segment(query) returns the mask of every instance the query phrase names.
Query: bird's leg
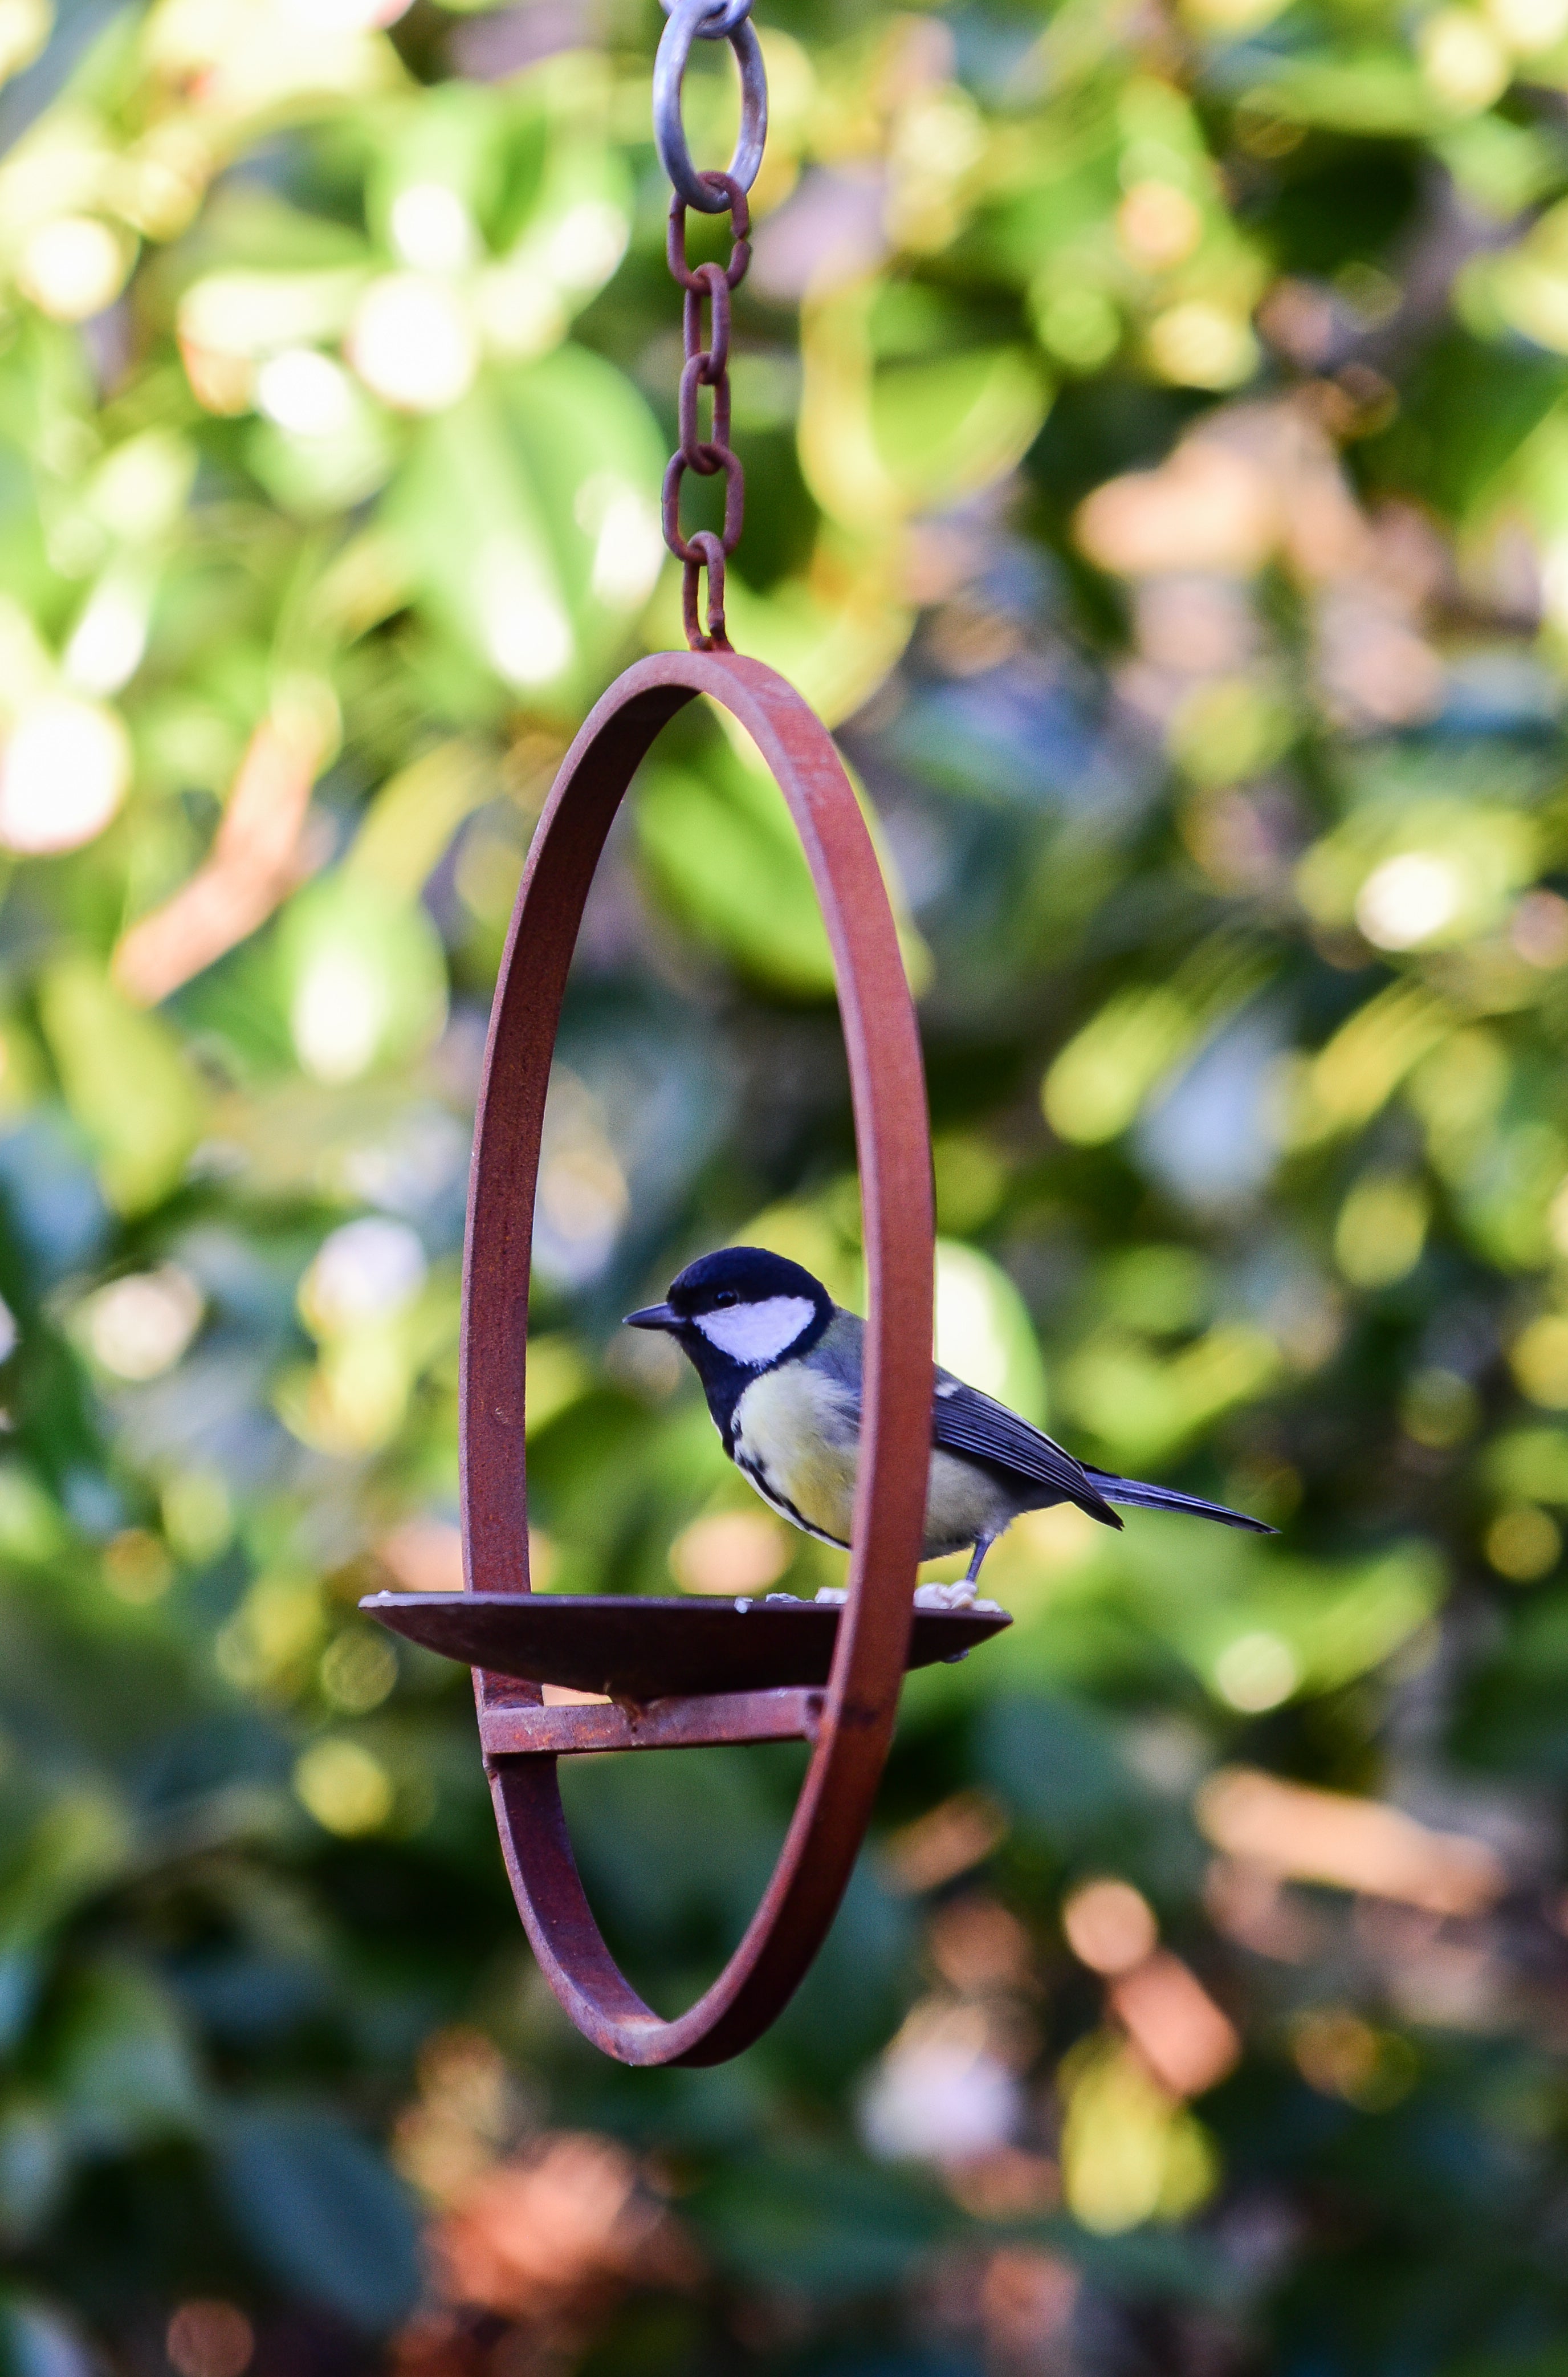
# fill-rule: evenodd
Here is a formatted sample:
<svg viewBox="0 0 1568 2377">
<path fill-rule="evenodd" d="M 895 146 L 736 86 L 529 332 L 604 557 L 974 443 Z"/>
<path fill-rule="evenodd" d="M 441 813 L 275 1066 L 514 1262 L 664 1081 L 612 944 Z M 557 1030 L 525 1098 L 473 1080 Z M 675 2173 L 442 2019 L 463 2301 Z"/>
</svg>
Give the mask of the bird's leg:
<svg viewBox="0 0 1568 2377">
<path fill-rule="evenodd" d="M 996 1535 L 987 1533 L 976 1539 L 970 1565 L 963 1580 L 951 1583 L 931 1583 L 918 1585 L 915 1591 L 916 1608 L 961 1611 L 973 1606 L 976 1598 L 976 1584 L 982 1563 Z"/>
<path fill-rule="evenodd" d="M 971 1606 L 976 1598 L 976 1587 L 981 1567 L 994 1539 L 994 1535 L 984 1534 L 976 1537 L 970 1564 L 963 1580 L 957 1584 L 949 1588 L 948 1607 L 952 1609 L 961 1609 Z"/>
</svg>

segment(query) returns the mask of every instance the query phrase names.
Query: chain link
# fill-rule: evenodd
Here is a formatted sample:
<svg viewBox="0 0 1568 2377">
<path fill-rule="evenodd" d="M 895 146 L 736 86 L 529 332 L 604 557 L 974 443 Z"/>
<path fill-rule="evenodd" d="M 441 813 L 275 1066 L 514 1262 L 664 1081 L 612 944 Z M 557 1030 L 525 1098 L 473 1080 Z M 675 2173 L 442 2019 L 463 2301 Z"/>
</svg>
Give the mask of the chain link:
<svg viewBox="0 0 1568 2377">
<path fill-rule="evenodd" d="M 730 393 L 728 375 L 732 293 L 744 277 L 749 262 L 749 210 L 745 188 L 729 173 L 707 173 L 700 178 L 717 193 L 731 217 L 732 248 L 727 267 L 710 262 L 692 268 L 686 257 L 686 201 L 677 191 L 671 200 L 666 252 L 671 272 L 683 290 L 683 365 L 678 400 L 678 446 L 664 475 L 662 515 L 665 543 L 684 566 L 683 613 L 688 643 L 693 650 L 729 650 L 724 610 L 724 563 L 739 541 L 744 515 L 745 484 L 741 462 L 730 447 Z M 679 526 L 679 492 L 688 470 L 706 478 L 724 472 L 725 486 L 723 532 L 698 532 L 686 538 Z M 710 434 L 704 440 L 699 425 L 699 390 L 706 386 L 712 392 Z M 699 580 L 703 568 L 708 572 L 707 621 L 702 622 Z M 705 308 L 709 322 L 706 341 L 702 331 Z"/>
<path fill-rule="evenodd" d="M 659 44 L 653 73 L 652 107 L 655 144 L 668 178 L 688 204 L 705 213 L 722 213 L 727 205 L 723 190 L 712 187 L 711 175 L 697 173 L 688 145 L 681 113 L 682 84 L 693 41 L 727 41 L 734 51 L 741 86 L 741 120 L 728 173 L 748 191 L 760 167 L 767 131 L 766 70 L 759 38 L 749 19 L 750 0 L 724 0 L 711 9 L 705 0 L 664 0 L 669 20 Z"/>
</svg>

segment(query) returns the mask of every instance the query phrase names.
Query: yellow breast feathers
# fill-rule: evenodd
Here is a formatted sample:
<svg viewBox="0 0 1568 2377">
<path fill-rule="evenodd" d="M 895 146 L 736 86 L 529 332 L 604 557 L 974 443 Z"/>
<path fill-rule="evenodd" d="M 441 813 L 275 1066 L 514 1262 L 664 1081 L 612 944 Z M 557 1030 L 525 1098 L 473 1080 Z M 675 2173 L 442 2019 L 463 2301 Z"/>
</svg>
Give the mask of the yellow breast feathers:
<svg viewBox="0 0 1568 2377">
<path fill-rule="evenodd" d="M 759 1492 L 794 1523 L 834 1544 L 846 1545 L 850 1538 L 859 1449 L 857 1413 L 844 1391 L 832 1377 L 804 1364 L 788 1364 L 760 1376 L 744 1392 L 736 1408 L 734 1458 Z M 932 1559 L 956 1550 L 1006 1525 L 1018 1505 L 983 1467 L 944 1451 L 933 1451 L 929 1472 L 923 1557 Z"/>
<path fill-rule="evenodd" d="M 745 1392 L 735 1409 L 735 1461 L 764 1498 L 809 1532 L 840 1545 L 849 1541 L 858 1453 L 858 1432 L 853 1407 L 832 1379 L 801 1364 L 788 1364 L 760 1375 Z"/>
</svg>

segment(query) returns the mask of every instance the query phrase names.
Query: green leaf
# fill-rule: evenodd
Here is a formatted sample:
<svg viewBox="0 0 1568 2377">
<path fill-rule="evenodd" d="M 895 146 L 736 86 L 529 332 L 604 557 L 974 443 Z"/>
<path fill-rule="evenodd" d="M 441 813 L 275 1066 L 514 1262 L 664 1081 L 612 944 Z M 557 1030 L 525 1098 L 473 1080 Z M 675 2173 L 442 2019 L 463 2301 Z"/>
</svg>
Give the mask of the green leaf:
<svg viewBox="0 0 1568 2377">
<path fill-rule="evenodd" d="M 341 870 L 319 878 L 292 902 L 280 926 L 275 952 L 294 1044 L 303 1068 L 319 1081 L 336 1084 L 356 1081 L 378 1067 L 406 1060 L 429 1045 L 439 1034 L 447 1011 L 447 977 L 442 945 L 428 914 L 416 902 L 401 897 L 370 873 Z"/>
<path fill-rule="evenodd" d="M 121 1806 L 103 1792 L 86 1784 L 57 1791 L 25 1837 L 12 1843 L 0 1876 L 0 1942 L 7 1951 L 33 1946 L 85 1900 L 124 1871 L 132 1849 L 132 1832 Z"/>
<path fill-rule="evenodd" d="M 706 777 L 688 768 L 652 762 L 640 779 L 634 810 L 639 845 L 662 897 L 679 918 L 746 972 L 796 997 L 829 997 L 834 985 L 832 956 L 806 862 L 776 789 L 771 802 L 750 770 L 717 763 Z"/>
<path fill-rule="evenodd" d="M 257 422 L 246 443 L 246 459 L 251 470 L 282 509 L 304 520 L 313 520 L 357 506 L 386 482 L 395 463 L 397 448 L 386 421 L 366 400 L 355 396 L 346 424 L 325 435 L 302 436 L 289 433 L 269 421 Z"/>
<path fill-rule="evenodd" d="M 51 2081 L 64 2107 L 73 2140 L 85 2152 L 121 2152 L 151 2140 L 191 2132 L 201 2120 L 202 2096 L 185 2030 L 166 1996 L 148 1973 L 127 1963 L 101 1965 L 76 1982 L 51 2033 Z"/>
<path fill-rule="evenodd" d="M 800 424 L 801 462 L 812 492 L 830 517 L 855 530 L 884 526 L 911 514 L 944 507 L 995 483 L 1020 462 L 1038 434 L 1048 409 L 1049 390 L 1038 355 L 1020 346 L 976 347 L 959 353 L 874 369 L 870 323 L 875 289 L 865 283 L 829 298 L 808 315 L 802 329 L 806 376 Z"/>
<path fill-rule="evenodd" d="M 1037 360 L 1021 348 L 999 348 L 889 368 L 878 376 L 872 401 L 873 433 L 886 468 L 911 509 L 937 508 L 990 484 L 1021 460 L 1044 423 L 1049 398 Z"/>
<path fill-rule="evenodd" d="M 1205 1529 L 1202 1562 L 1193 1560 L 1190 1528 L 1199 1523 L 1171 1519 L 1163 1529 L 1141 1527 L 1135 1541 L 1110 1547 L 1107 1563 L 1122 1573 L 1125 1605 L 1206 1681 L 1226 1683 L 1227 1652 L 1263 1637 L 1285 1647 L 1282 1699 L 1293 1689 L 1313 1693 L 1334 1690 L 1373 1669 L 1418 1631 L 1441 1605 L 1447 1583 L 1443 1562 L 1430 1544 L 1409 1538 L 1370 1560 L 1299 1560 L 1253 1536 Z"/>
<path fill-rule="evenodd" d="M 370 2334 L 384 2334 L 410 2311 L 419 2295 L 418 2232 L 408 2197 L 385 2165 L 343 2122 L 321 2111 L 289 2108 L 239 2111 L 225 2123 L 219 2144 L 219 2171 L 235 2228 L 283 2283 L 330 2307 L 357 2327 Z"/>
<path fill-rule="evenodd" d="M 1150 1795 L 1123 1756 L 1114 1730 L 1090 1703 L 1051 1695 L 1024 1696 L 1010 1693 L 989 1703 L 981 1747 L 981 1770 L 1023 1818 L 1068 1850 L 1100 1834 L 1107 1826 L 1142 1811 Z"/>
<path fill-rule="evenodd" d="M 65 957 L 49 965 L 39 985 L 40 1016 L 67 1105 L 90 1140 L 105 1195 L 124 1214 L 136 1215 L 159 1204 L 178 1183 L 203 1128 L 206 1100 L 174 1033 L 160 1019 L 130 1005 L 91 959 Z"/>
<path fill-rule="evenodd" d="M 1327 53 L 1275 62 L 1248 93 L 1249 104 L 1292 121 L 1361 135 L 1408 135 L 1442 129 L 1446 114 L 1407 53 L 1390 48 L 1343 58 Z"/>
<path fill-rule="evenodd" d="M 660 895 L 682 922 L 752 978 L 790 997 L 828 997 L 835 986 L 832 953 L 808 864 L 782 794 L 756 747 L 726 719 L 726 737 L 709 743 L 702 770 L 654 758 L 640 772 L 633 806 L 640 849 Z M 901 917 L 901 940 L 913 985 L 921 987 L 928 973 L 929 956 L 914 930 Z M 878 849 L 896 918 L 903 903 L 886 852 Z"/>
<path fill-rule="evenodd" d="M 847 2155 L 804 2154 L 797 2150 L 739 2165 L 704 2192 L 694 2207 L 701 2233 L 722 2264 L 744 2277 L 820 2298 L 895 2287 L 956 2221 L 935 2192 L 899 2173 L 878 2170 Z"/>
<path fill-rule="evenodd" d="M 568 347 L 533 365 L 476 388 L 462 404 L 422 427 L 382 517 L 407 555 L 423 612 L 514 694 L 554 711 L 581 702 L 595 690 L 652 590 L 663 559 L 654 494 L 663 465 L 658 438 L 640 399 L 609 365 L 581 349 Z"/>
<path fill-rule="evenodd" d="M 1039 1426 L 1047 1419 L 1045 1368 L 1027 1307 L 1002 1268 L 973 1247 L 944 1237 L 937 1246 L 936 1352 L 938 1360 L 971 1384 L 994 1396 Z"/>
</svg>

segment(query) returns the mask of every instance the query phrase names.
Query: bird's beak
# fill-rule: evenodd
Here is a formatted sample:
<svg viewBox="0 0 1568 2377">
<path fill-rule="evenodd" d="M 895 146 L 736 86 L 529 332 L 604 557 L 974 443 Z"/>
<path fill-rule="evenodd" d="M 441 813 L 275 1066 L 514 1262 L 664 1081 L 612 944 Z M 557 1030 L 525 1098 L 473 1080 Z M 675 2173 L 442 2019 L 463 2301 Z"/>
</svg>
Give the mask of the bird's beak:
<svg viewBox="0 0 1568 2377">
<path fill-rule="evenodd" d="M 668 1303 L 660 1303 L 638 1310 L 625 1317 L 623 1325 L 647 1330 L 678 1331 L 682 1324 L 680 1318 Z"/>
</svg>

